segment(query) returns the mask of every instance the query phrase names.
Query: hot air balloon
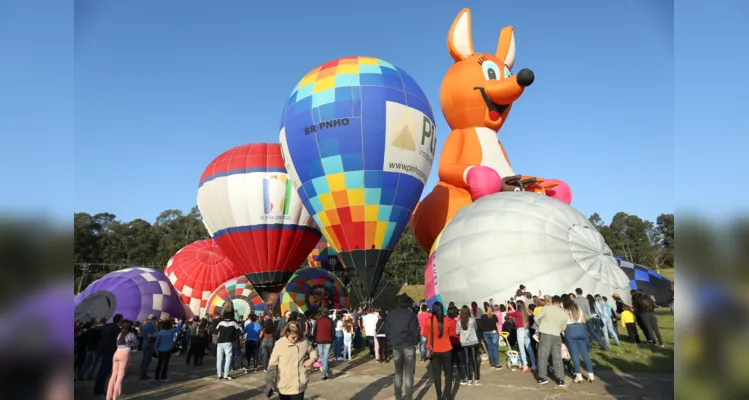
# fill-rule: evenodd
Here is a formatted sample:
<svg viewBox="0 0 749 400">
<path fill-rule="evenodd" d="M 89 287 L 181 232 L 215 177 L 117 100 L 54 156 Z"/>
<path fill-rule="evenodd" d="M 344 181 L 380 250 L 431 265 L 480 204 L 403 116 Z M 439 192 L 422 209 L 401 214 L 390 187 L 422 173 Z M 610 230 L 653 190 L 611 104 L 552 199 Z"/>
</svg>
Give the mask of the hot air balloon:
<svg viewBox="0 0 749 400">
<path fill-rule="evenodd" d="M 629 286 L 633 290 L 642 289 L 648 295 L 653 297 L 656 304 L 661 305 L 667 305 L 672 299 L 670 291 L 670 285 L 671 281 L 667 278 L 659 274 L 653 270 L 641 265 L 625 260 L 620 257 L 616 257 L 617 262 L 630 280 Z"/>
<path fill-rule="evenodd" d="M 629 303 L 629 279 L 619 267 L 604 239 L 586 217 L 569 205 L 556 199 L 532 192 L 503 192 L 484 197 L 458 211 L 439 236 L 432 247 L 429 264 L 425 271 L 425 282 L 432 287 L 425 288 L 425 298 L 431 303 L 442 300 L 459 304 L 466 304 L 484 299 L 507 299 L 513 296 L 521 283 L 534 292 L 539 290 L 546 294 L 569 293 L 579 287 L 586 293 L 597 293 L 608 295 L 618 292 Z"/>
<path fill-rule="evenodd" d="M 247 320 L 250 314 L 262 315 L 265 310 L 265 305 L 262 299 L 246 277 L 243 276 L 231 279 L 216 288 L 207 301 L 206 312 L 208 315 L 222 314 L 226 305 L 231 302 L 233 309 L 236 313 L 236 317 L 243 316 Z"/>
<path fill-rule="evenodd" d="M 345 285 L 349 285 L 349 270 L 344 266 L 335 250 L 329 242 L 323 237 L 307 258 L 307 261 L 310 266 L 315 267 L 322 268 L 335 274 Z"/>
<path fill-rule="evenodd" d="M 220 155 L 210 163 L 201 177 L 198 192 L 198 205 L 206 226 L 214 240 L 231 261 L 242 269 L 253 286 L 268 302 L 274 302 L 274 298 L 294 272 L 301 266 L 306 257 L 319 241 L 321 234 L 293 189 L 287 175 L 279 144 L 250 144 L 236 147 Z"/>
<path fill-rule="evenodd" d="M 335 250 L 323 236 L 307 258 L 307 260 L 309 265 L 313 267 L 318 267 L 323 268 L 328 270 L 332 270 L 330 263 L 331 259 L 336 258 L 337 254 Z"/>
<path fill-rule="evenodd" d="M 209 296 L 217 287 L 229 279 L 242 275 L 247 272 L 231 262 L 212 239 L 205 239 L 187 245 L 172 256 L 163 272 L 180 295 L 181 300 L 188 308 L 192 316 L 202 316 Z"/>
<path fill-rule="evenodd" d="M 280 308 L 282 313 L 289 311 L 298 311 L 309 315 L 315 313 L 322 306 L 326 306 L 332 309 L 349 308 L 349 294 L 347 288 L 335 274 L 320 268 L 309 267 L 298 270 L 290 279 L 280 296 Z"/>
<path fill-rule="evenodd" d="M 138 267 L 131 267 L 109 273 L 91 284 L 77 296 L 74 302 L 74 309 L 75 319 L 83 321 L 93 318 L 104 318 L 109 319 L 116 314 L 122 314 L 124 318 L 134 321 L 144 321 L 151 314 L 161 319 L 184 317 L 184 310 L 178 294 L 163 273 L 154 269 Z"/>
<path fill-rule="evenodd" d="M 356 270 L 363 284 L 363 297 L 371 299 L 392 251 L 401 235 L 428 179 L 435 153 L 436 137 L 433 113 L 425 95 L 413 79 L 402 70 L 383 60 L 367 57 L 346 57 L 325 63 L 309 72 L 294 88 L 283 111 L 279 135 L 286 166 L 302 201 L 347 268 Z"/>
</svg>

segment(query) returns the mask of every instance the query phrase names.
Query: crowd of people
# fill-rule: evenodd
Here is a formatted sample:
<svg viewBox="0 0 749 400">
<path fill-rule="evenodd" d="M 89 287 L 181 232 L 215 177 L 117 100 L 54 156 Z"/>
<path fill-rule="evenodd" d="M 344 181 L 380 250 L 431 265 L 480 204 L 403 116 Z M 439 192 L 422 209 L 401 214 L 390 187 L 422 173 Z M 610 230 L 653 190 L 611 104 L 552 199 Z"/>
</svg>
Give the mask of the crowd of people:
<svg viewBox="0 0 749 400">
<path fill-rule="evenodd" d="M 387 311 L 371 307 L 360 307 L 350 313 L 336 312 L 331 315 L 326 306 L 309 315 L 296 312 L 272 315 L 250 315 L 247 320 L 228 309 L 221 315 L 196 317 L 188 321 L 172 320 L 159 321 L 153 314 L 144 322 L 123 320 L 122 315 L 115 315 L 109 323 L 104 319 L 76 323 L 76 342 L 75 375 L 77 380 L 94 380 L 94 394 L 110 400 L 120 398 L 127 365 L 134 353 L 140 353 L 140 379 L 167 383 L 171 355 L 184 352 L 187 365 L 200 366 L 208 353 L 215 357 L 217 380 L 231 380 L 231 371 L 241 374 L 260 371 L 265 372 L 266 394 L 277 392 L 281 399 L 303 399 L 310 373 L 319 368 L 322 381 L 333 377 L 332 362 L 349 362 L 355 353 L 368 347 L 369 357 L 380 363 L 394 362 L 395 374 L 394 387 L 396 399 L 412 399 L 415 369 L 418 357 L 422 363 L 428 363 L 438 400 L 450 399 L 454 380 L 462 386 L 481 386 L 482 360 L 487 360 L 489 370 L 503 369 L 499 347 L 517 348 L 519 352 L 507 351 L 506 365 L 514 367 L 515 361 L 521 373 L 533 374 L 539 384 L 548 384 L 550 370 L 556 385 L 565 386 L 565 371 L 569 368 L 574 382 L 595 381 L 590 352 L 594 344 L 604 351 L 613 343 L 620 345 L 617 323 L 627 330 L 626 339 L 639 344 L 641 330 L 648 345 L 664 346 L 655 315 L 653 299 L 640 291 L 632 291 L 632 304 L 626 304 L 617 293 L 612 294 L 613 307 L 606 296 L 586 294 L 579 287 L 574 293 L 555 295 L 533 295 L 521 284 L 515 297 L 497 305 L 491 298 L 480 307 L 476 302 L 458 307 L 452 302 L 446 306 L 438 302 L 429 307 L 425 304 L 417 305 L 406 295 L 398 296 L 396 309 Z M 147 374 L 154 358 L 156 366 L 152 377 Z M 581 372 L 581 359 L 586 371 L 585 377 Z"/>
</svg>

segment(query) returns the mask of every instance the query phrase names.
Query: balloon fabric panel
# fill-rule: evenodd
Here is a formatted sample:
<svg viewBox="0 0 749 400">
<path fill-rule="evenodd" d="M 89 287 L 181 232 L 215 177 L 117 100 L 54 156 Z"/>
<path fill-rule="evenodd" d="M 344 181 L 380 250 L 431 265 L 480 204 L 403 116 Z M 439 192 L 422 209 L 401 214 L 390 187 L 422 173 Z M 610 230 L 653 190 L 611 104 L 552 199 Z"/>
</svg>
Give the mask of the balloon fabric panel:
<svg viewBox="0 0 749 400">
<path fill-rule="evenodd" d="M 654 297 L 656 304 L 663 305 L 668 304 L 672 299 L 669 286 L 671 282 L 669 279 L 646 267 L 623 259 L 620 257 L 615 257 L 621 269 L 627 275 L 630 280 L 630 289 L 635 290 L 641 289 L 647 294 Z"/>
<path fill-rule="evenodd" d="M 329 262 L 331 258 L 337 256 L 337 254 L 331 245 L 327 241 L 323 236 L 318 244 L 312 251 L 307 258 L 309 265 L 313 267 L 330 267 Z"/>
<path fill-rule="evenodd" d="M 433 114 L 424 94 L 411 77 L 395 66 L 382 60 L 366 57 L 347 57 L 326 63 L 314 69 L 301 80 L 290 96 L 283 114 L 280 139 L 285 155 L 287 168 L 303 203 L 345 265 L 356 270 L 364 284 L 364 296 L 371 296 L 379 281 L 387 261 L 421 195 L 432 165 L 436 135 Z"/>
<path fill-rule="evenodd" d="M 201 179 L 198 191 L 198 206 L 212 237 L 229 258 L 242 269 L 257 290 L 279 290 L 318 242 L 321 234 L 294 191 L 285 168 L 279 144 L 249 144 L 234 148 L 217 157 L 206 169 Z"/>
<path fill-rule="evenodd" d="M 193 316 L 202 314 L 209 296 L 213 290 L 227 280 L 242 274 L 242 269 L 238 268 L 236 264 L 232 263 L 212 239 L 207 239 L 192 243 L 179 250 L 169 261 L 163 272 L 180 295 L 182 302 L 187 305 Z"/>
<path fill-rule="evenodd" d="M 323 302 L 328 300 L 332 301 L 332 308 L 340 309 L 349 307 L 349 296 L 348 291 L 344 284 L 333 273 L 320 268 L 313 268 L 309 267 L 300 269 L 293 275 L 284 289 L 280 297 L 281 301 L 281 312 L 292 311 L 297 311 L 309 315 L 318 311 Z"/>
<path fill-rule="evenodd" d="M 207 303 L 206 314 L 212 315 L 221 314 L 226 303 L 231 301 L 236 312 L 248 319 L 250 314 L 262 315 L 265 309 L 265 305 L 262 299 L 245 276 L 234 278 L 229 280 L 217 288 L 211 295 Z"/>
<path fill-rule="evenodd" d="M 564 202 L 537 193 L 523 192 L 503 192 L 484 197 L 458 211 L 439 236 L 434 249 L 437 292 L 446 301 L 465 304 L 487 298 L 503 299 L 512 297 L 519 284 L 523 284 L 532 291 L 540 290 L 545 294 L 567 293 L 579 287 L 588 293 L 611 294 L 618 291 L 626 302 L 629 295 L 629 279 L 618 266 L 603 238 L 585 216 Z"/>
<path fill-rule="evenodd" d="M 98 318 L 104 317 L 108 319 L 117 314 L 122 314 L 124 318 L 134 321 L 144 321 L 151 313 L 161 319 L 175 317 L 180 318 L 184 316 L 184 311 L 178 295 L 163 273 L 154 269 L 138 267 L 131 267 L 112 272 L 94 282 L 78 295 L 74 301 L 74 306 L 76 318 L 84 319 L 93 317 Z M 104 315 L 94 315 L 89 312 L 94 309 L 106 311 Z M 108 303 L 102 306 L 101 302 Z"/>
</svg>

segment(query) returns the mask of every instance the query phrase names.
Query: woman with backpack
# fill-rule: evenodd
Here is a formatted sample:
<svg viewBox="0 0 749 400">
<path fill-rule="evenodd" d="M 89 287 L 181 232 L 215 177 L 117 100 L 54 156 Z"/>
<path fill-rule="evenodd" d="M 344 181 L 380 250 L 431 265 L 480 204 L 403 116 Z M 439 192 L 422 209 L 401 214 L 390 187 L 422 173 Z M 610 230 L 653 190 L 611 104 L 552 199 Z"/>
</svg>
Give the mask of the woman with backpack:
<svg viewBox="0 0 749 400">
<path fill-rule="evenodd" d="M 461 309 L 456 331 L 460 338 L 460 344 L 465 355 L 465 363 L 467 374 L 467 379 L 460 382 L 461 385 L 480 385 L 480 369 L 481 361 L 479 353 L 479 340 L 476 331 L 477 327 L 476 320 L 472 318 L 471 313 L 468 307 L 464 305 Z M 496 323 L 493 319 L 489 321 L 496 327 Z"/>
</svg>

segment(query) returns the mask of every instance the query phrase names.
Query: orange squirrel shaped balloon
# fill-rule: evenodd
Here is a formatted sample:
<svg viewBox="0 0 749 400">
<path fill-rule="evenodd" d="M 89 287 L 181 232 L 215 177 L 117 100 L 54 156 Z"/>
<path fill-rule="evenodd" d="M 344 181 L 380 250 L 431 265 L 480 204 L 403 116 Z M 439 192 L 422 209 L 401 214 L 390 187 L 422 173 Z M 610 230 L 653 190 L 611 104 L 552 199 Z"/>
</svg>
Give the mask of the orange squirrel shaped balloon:
<svg viewBox="0 0 749 400">
<path fill-rule="evenodd" d="M 416 208 L 410 222 L 418 242 L 425 251 L 429 252 L 435 239 L 457 211 L 481 197 L 501 191 L 533 191 L 557 198 L 569 204 L 571 200 L 571 192 L 567 184 L 561 181 L 515 175 L 502 145 L 498 140 L 497 133 L 508 116 L 513 104 L 534 81 L 534 73 L 528 69 L 522 69 L 514 76 L 511 71 L 515 61 L 515 39 L 512 26 L 501 29 L 496 54 L 474 53 L 472 41 L 470 11 L 464 8 L 457 16 L 450 29 L 447 42 L 449 53 L 455 61 L 446 74 L 441 85 L 440 102 L 445 119 L 452 130 L 443 147 L 438 166 L 439 181 L 433 189 Z"/>
</svg>

